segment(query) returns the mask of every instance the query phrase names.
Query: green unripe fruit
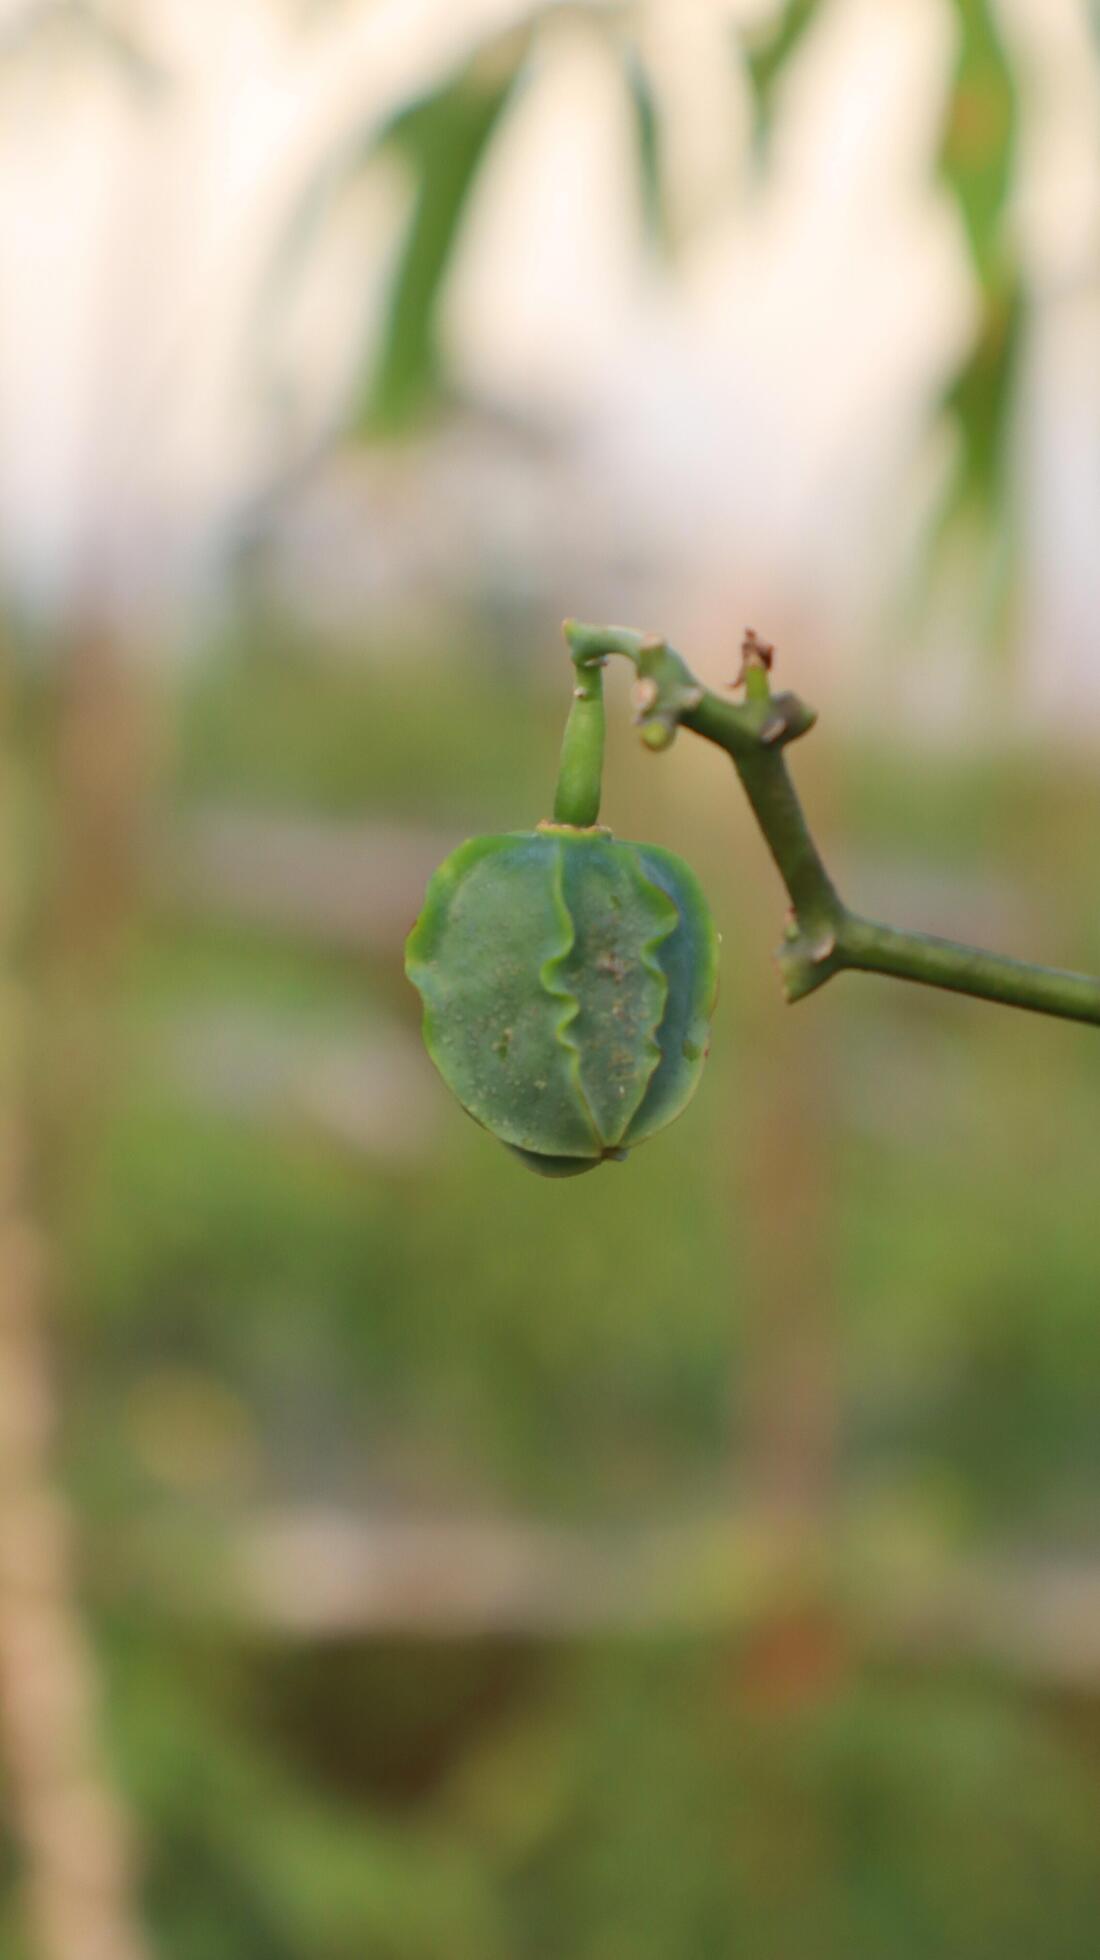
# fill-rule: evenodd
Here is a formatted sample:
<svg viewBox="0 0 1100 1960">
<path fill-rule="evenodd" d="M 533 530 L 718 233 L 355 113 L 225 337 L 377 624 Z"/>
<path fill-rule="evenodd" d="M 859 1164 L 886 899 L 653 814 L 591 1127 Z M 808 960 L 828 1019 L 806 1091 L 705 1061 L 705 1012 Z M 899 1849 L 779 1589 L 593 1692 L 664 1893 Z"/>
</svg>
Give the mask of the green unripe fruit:
<svg viewBox="0 0 1100 1960">
<path fill-rule="evenodd" d="M 469 1114 L 545 1176 L 578 1175 L 648 1139 L 679 1115 L 696 1089 L 705 1055 L 717 983 L 717 937 L 702 890 L 687 864 L 659 847 L 617 841 L 605 830 L 547 824 L 534 831 L 469 839 L 435 872 L 406 950 L 406 971 L 423 998 L 425 1044 L 445 1080 Z"/>
</svg>

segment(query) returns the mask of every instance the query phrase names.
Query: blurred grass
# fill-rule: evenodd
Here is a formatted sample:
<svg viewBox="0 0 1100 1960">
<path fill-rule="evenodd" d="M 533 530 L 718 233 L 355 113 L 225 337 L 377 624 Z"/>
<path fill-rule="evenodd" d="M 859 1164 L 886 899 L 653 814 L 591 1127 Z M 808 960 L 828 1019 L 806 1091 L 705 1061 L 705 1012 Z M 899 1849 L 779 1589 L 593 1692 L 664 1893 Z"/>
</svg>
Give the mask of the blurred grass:
<svg viewBox="0 0 1100 1960">
<path fill-rule="evenodd" d="M 490 650 L 475 662 L 473 647 L 364 649 L 319 662 L 316 650 L 285 635 L 272 642 L 249 638 L 210 649 L 183 700 L 179 733 L 178 788 L 182 799 L 227 796 L 261 806 L 341 816 L 377 813 L 431 819 L 470 809 L 489 821 L 495 810 L 525 810 L 533 784 L 550 773 L 560 737 L 546 713 L 532 712 L 533 700 L 547 692 L 541 669 L 504 662 Z"/>
<path fill-rule="evenodd" d="M 462 1651 L 419 1642 L 285 1649 L 221 1628 L 179 1628 L 129 1580 L 124 1540 L 138 1524 L 245 1516 L 266 1503 L 321 1501 L 356 1511 L 513 1512 L 557 1520 L 662 1519 L 740 1501 L 754 1448 L 745 1368 L 769 1332 L 768 1235 L 803 1231 L 799 1191 L 762 1191 L 750 1171 L 766 1101 L 798 1064 L 767 962 L 780 904 L 724 773 L 705 769 L 680 807 L 665 775 L 616 738 L 608 813 L 690 855 L 712 892 L 726 939 L 726 968 L 710 1075 L 685 1122 L 624 1166 L 560 1187 L 526 1176 L 444 1097 L 421 1155 L 369 1159 L 285 1114 L 233 1116 L 166 1071 L 158 1035 L 176 1016 L 220 1008 L 274 1018 L 291 1038 L 415 1035 L 416 1009 L 394 963 L 183 909 L 162 895 L 131 933 L 123 989 L 127 1067 L 116 1072 L 99 1149 L 65 1240 L 67 1472 L 93 1548 L 116 1743 L 149 1840 L 149 1901 L 166 1955 L 406 1960 L 697 1955 L 862 1956 L 1082 1960 L 1094 1950 L 1100 1878 L 1091 1819 L 1100 1789 L 1095 1751 L 1009 1682 L 939 1670 L 885 1677 L 858 1650 L 776 1707 L 746 1703 L 740 1640 L 532 1643 L 522 1660 L 493 1640 Z M 944 1549 L 1097 1548 L 1100 1250 L 1092 1206 L 1100 1048 L 1092 1035 L 853 978 L 808 1005 L 829 1099 L 821 1165 L 832 1212 L 815 1256 L 835 1312 L 842 1500 L 906 1518 Z M 466 658 L 316 660 L 300 648 L 243 646 L 185 675 L 160 824 L 209 805 L 466 828 L 526 826 L 544 805 L 560 732 L 560 702 L 541 668 L 482 668 Z M 858 889 L 865 873 L 936 915 L 980 890 L 1009 893 L 1010 950 L 1082 963 L 1100 956 L 1086 840 L 1100 838 L 1100 790 L 1063 756 L 949 757 L 834 749 L 829 849 Z"/>
<path fill-rule="evenodd" d="M 534 1650 L 521 1671 L 497 1651 L 375 1646 L 284 1661 L 250 1651 L 231 1661 L 131 1639 L 116 1643 L 122 1747 L 154 1850 L 148 1895 L 168 1953 L 190 1960 L 211 1949 L 279 1960 L 311 1953 L 342 1960 L 367 1952 L 401 1960 L 452 1953 L 543 1960 L 567 1950 L 586 1960 L 685 1953 L 718 1960 L 741 1940 L 765 1960 L 790 1955 L 1008 1960 L 1083 1960 L 1091 1951 L 1100 1892 L 1094 1842 L 1095 1757 L 994 1682 L 958 1675 L 910 1681 L 864 1672 L 785 1708 L 746 1707 L 739 1693 L 737 1648 L 694 1641 L 603 1642 L 566 1654 Z M 316 1735 L 371 1730 L 374 1752 L 353 1790 L 317 1758 Z M 402 1724 L 430 1740 L 412 1792 L 403 1780 Z M 309 1747 L 287 1730 L 288 1705 L 309 1717 Z"/>
<path fill-rule="evenodd" d="M 682 823 L 660 802 L 661 835 L 700 862 L 726 930 L 727 950 L 713 1066 L 693 1113 L 656 1149 L 562 1191 L 524 1177 L 439 1094 L 437 1140 L 422 1168 L 363 1165 L 290 1123 L 263 1130 L 179 1100 L 140 1043 L 114 1112 L 88 1222 L 79 1325 L 112 1385 L 118 1359 L 177 1342 L 186 1359 L 232 1369 L 245 1393 L 255 1352 L 285 1355 L 270 1394 L 285 1414 L 284 1386 L 306 1394 L 325 1356 L 353 1357 L 383 1426 L 421 1426 L 476 1483 L 568 1511 L 590 1498 L 659 1503 L 684 1483 L 723 1479 L 742 1314 L 730 1170 L 753 1144 L 738 1118 L 740 1047 L 764 1036 L 781 1071 L 785 1022 L 766 965 L 776 905 L 743 956 L 736 947 L 738 882 L 757 879 L 756 842 L 721 777 L 711 807 L 689 809 Z M 811 1007 L 842 1084 L 835 1140 L 846 1358 L 856 1428 L 876 1451 L 932 1453 L 959 1470 L 978 1509 L 999 1514 L 1031 1489 L 1038 1509 L 1058 1501 L 1059 1480 L 1096 1462 L 1090 1409 L 1100 1354 L 1090 1323 L 1100 1272 L 1088 1201 L 1100 1055 L 1090 1035 L 854 978 Z M 286 810 L 435 820 L 454 830 L 530 823 L 557 752 L 559 708 L 540 673 L 514 673 L 489 688 L 471 663 L 425 664 L 412 691 L 394 663 L 320 664 L 295 651 L 274 657 L 247 651 L 194 677 L 183 710 L 176 797 Z M 1023 950 L 1086 962 L 1096 942 L 1079 837 L 1100 832 L 1100 800 L 1087 782 L 1047 758 L 910 757 L 862 752 L 834 762 L 844 794 L 832 847 L 856 888 L 870 844 L 885 881 L 927 871 L 933 912 L 953 874 L 1012 888 Z M 195 1006 L 263 1007 L 298 1032 L 321 1025 L 354 1032 L 380 1011 L 415 1032 L 415 1003 L 389 963 L 167 910 L 146 922 L 131 965 L 131 1026 Z M 987 1424 L 974 1424 L 973 1395 L 998 1373 Z M 630 828 L 641 828 L 647 779 L 629 786 Z M 629 752 L 615 757 L 622 776 L 639 767 Z M 1061 948 L 1033 943 L 1060 926 Z"/>
</svg>

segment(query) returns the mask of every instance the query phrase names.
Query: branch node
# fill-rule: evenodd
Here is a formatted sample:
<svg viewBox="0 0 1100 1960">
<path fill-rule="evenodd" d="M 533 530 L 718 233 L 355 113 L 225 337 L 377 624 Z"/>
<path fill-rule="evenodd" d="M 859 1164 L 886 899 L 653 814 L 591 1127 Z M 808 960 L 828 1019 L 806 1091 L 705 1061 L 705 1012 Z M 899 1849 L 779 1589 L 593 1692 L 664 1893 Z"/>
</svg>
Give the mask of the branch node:
<svg viewBox="0 0 1100 1960">
<path fill-rule="evenodd" d="M 845 962 L 840 946 L 839 928 L 827 921 L 803 923 L 792 913 L 785 928 L 784 940 L 775 956 L 786 1000 L 793 1004 L 815 991 L 844 966 Z"/>
</svg>

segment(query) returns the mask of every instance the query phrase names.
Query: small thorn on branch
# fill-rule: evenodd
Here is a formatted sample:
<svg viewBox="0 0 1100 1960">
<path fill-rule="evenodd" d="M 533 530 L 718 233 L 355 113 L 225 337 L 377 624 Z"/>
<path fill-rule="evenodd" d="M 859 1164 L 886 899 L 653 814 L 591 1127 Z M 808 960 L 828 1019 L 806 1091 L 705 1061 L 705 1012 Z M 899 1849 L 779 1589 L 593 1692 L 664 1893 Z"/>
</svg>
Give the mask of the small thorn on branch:
<svg viewBox="0 0 1100 1960">
<path fill-rule="evenodd" d="M 770 674 L 774 663 L 775 649 L 774 644 L 763 641 L 753 629 L 746 630 L 741 649 L 741 668 L 731 686 L 736 688 L 747 684 L 752 673 Z"/>
</svg>

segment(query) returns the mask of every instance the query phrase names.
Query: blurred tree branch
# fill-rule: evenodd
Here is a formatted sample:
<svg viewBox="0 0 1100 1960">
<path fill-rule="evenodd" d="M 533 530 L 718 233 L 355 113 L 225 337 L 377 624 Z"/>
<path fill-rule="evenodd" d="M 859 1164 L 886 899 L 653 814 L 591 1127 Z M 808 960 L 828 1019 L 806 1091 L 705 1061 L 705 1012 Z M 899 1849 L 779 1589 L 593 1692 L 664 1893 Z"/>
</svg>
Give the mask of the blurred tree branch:
<svg viewBox="0 0 1100 1960">
<path fill-rule="evenodd" d="M 143 1960 L 147 1951 L 134 1900 L 134 1875 L 128 1823 L 106 1771 L 100 1741 L 94 1659 L 80 1616 L 73 1518 L 55 1472 L 56 1408 L 52 1350 L 55 1259 L 41 1204 L 42 1107 L 30 1054 L 60 1036 L 42 991 L 27 979 L 15 842 L 22 833 L 19 781 L 13 750 L 13 676 L 10 660 L 2 677 L 4 896 L 0 930 L 6 969 L 0 1004 L 3 1069 L 0 1078 L 0 1746 L 6 1766 L 13 1824 L 23 1855 L 26 1910 L 37 1960 Z M 86 842 L 93 848 L 106 842 L 102 825 L 93 821 Z M 62 1070 L 67 1045 L 59 1040 Z"/>
</svg>

